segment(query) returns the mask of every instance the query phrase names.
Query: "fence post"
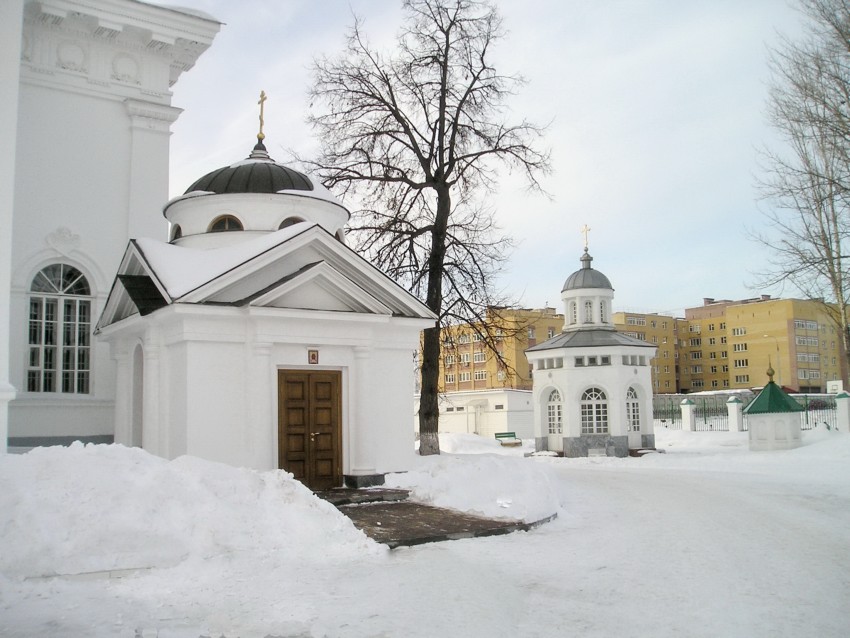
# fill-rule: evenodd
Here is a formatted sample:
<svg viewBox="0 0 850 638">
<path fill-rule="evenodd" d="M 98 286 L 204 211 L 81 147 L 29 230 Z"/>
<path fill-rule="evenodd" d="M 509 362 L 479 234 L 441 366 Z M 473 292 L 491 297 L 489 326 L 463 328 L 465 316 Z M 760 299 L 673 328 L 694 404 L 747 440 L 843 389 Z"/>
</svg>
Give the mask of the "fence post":
<svg viewBox="0 0 850 638">
<path fill-rule="evenodd" d="M 695 428 L 694 402 L 691 400 L 686 398 L 680 403 L 682 418 L 682 430 L 693 432 Z"/>
<path fill-rule="evenodd" d="M 733 395 L 726 403 L 729 421 L 728 430 L 731 432 L 735 431 L 739 432 L 743 431 L 743 402 L 737 397 Z"/>
<path fill-rule="evenodd" d="M 836 395 L 836 430 L 847 433 L 850 432 L 850 395 L 845 390 Z"/>
</svg>

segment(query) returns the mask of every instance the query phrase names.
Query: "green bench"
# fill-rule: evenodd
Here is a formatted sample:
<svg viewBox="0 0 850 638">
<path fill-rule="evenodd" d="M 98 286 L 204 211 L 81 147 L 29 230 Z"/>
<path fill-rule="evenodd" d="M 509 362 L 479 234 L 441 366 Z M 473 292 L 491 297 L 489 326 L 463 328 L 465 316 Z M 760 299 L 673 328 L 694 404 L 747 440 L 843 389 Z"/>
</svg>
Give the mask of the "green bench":
<svg viewBox="0 0 850 638">
<path fill-rule="evenodd" d="M 501 432 L 494 434 L 495 438 L 499 441 L 502 446 L 518 446 L 522 445 L 522 440 L 517 438 L 515 432 Z"/>
</svg>

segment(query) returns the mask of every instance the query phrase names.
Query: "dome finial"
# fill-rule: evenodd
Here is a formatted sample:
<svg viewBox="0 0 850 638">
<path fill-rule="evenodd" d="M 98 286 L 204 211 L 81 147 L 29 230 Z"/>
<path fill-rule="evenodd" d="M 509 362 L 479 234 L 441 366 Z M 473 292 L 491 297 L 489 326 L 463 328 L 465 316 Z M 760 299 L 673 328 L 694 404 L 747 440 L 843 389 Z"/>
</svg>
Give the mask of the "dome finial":
<svg viewBox="0 0 850 638">
<path fill-rule="evenodd" d="M 264 120 L 264 102 L 268 99 L 264 91 L 265 90 L 261 90 L 260 97 L 258 103 L 260 107 L 259 114 L 259 131 L 257 135 L 257 139 L 261 142 L 264 140 L 265 136 L 263 132 Z"/>
<path fill-rule="evenodd" d="M 773 377 L 775 373 L 774 369 L 772 367 L 770 356 L 768 358 L 768 368 L 766 372 L 769 378 L 769 383 L 773 383 Z"/>
</svg>

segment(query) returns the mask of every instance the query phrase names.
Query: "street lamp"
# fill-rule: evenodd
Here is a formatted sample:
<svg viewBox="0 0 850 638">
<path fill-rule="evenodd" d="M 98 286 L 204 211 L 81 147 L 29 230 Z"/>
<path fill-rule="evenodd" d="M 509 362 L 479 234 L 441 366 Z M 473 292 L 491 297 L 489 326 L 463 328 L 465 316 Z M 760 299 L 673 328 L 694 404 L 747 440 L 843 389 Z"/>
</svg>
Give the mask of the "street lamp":
<svg viewBox="0 0 850 638">
<path fill-rule="evenodd" d="M 777 337 L 768 334 L 764 334 L 763 337 L 766 338 L 772 338 L 775 343 L 777 363 L 776 369 L 778 384 L 782 387 L 781 378 L 781 371 L 780 354 Z"/>
</svg>

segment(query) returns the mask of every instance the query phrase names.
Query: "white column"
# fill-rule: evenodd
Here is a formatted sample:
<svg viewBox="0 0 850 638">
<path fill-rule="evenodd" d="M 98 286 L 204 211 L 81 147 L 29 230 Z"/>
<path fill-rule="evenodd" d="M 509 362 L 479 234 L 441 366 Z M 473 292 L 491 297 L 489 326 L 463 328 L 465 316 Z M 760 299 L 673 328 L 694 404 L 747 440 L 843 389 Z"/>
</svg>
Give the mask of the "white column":
<svg viewBox="0 0 850 638">
<path fill-rule="evenodd" d="M 3 0 L 0 4 L 0 140 L 4 140 L 0 148 L 0 228 L 4 229 L 0 234 L 0 302 L 6 309 L 0 313 L 0 454 L 6 454 L 8 435 L 8 405 L 15 397 L 16 392 L 10 381 L 10 317 L 11 273 L 13 239 L 12 235 L 18 116 L 18 102 L 23 14 L 23 0 Z"/>
<path fill-rule="evenodd" d="M 160 401 L 160 345 L 147 341 L 143 344 L 144 362 L 143 440 L 145 449 L 153 454 L 161 456 L 166 455 L 160 429 L 159 404 L 165 401 Z"/>
<path fill-rule="evenodd" d="M 850 433 L 850 395 L 846 392 L 840 392 L 836 397 L 836 406 L 837 412 L 836 417 L 836 429 L 841 432 Z"/>
<path fill-rule="evenodd" d="M 353 376 L 354 408 L 354 413 L 349 421 L 351 456 L 351 473 L 360 475 L 375 474 L 375 448 L 376 442 L 372 441 L 371 430 L 368 426 L 369 416 L 369 404 L 365 398 L 379 393 L 376 388 L 370 388 L 371 370 L 371 360 L 372 352 L 370 347 L 362 346 L 354 347 L 355 367 Z"/>
<path fill-rule="evenodd" d="M 731 397 L 726 403 L 728 414 L 728 423 L 730 432 L 739 432 L 743 431 L 743 403 L 736 397 Z"/>
<path fill-rule="evenodd" d="M 681 402 L 682 424 L 682 430 L 693 432 L 695 429 L 695 425 L 694 402 L 689 399 L 685 399 Z"/>
</svg>

